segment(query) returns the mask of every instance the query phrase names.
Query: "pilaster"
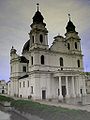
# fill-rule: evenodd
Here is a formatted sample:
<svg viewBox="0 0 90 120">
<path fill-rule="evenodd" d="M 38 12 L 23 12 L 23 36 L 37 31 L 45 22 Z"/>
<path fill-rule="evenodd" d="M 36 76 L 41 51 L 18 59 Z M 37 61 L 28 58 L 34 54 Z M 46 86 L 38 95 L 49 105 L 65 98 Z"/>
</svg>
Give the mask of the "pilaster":
<svg viewBox="0 0 90 120">
<path fill-rule="evenodd" d="M 75 86 L 74 81 L 74 77 L 72 75 L 72 97 L 76 97 L 75 92 Z"/>
<path fill-rule="evenodd" d="M 66 98 L 69 98 L 70 97 L 68 87 L 68 76 L 66 76 Z"/>
<path fill-rule="evenodd" d="M 61 77 L 59 77 L 59 88 L 60 92 L 59 96 L 59 100 L 62 100 L 63 99 L 62 92 L 61 81 Z"/>
</svg>

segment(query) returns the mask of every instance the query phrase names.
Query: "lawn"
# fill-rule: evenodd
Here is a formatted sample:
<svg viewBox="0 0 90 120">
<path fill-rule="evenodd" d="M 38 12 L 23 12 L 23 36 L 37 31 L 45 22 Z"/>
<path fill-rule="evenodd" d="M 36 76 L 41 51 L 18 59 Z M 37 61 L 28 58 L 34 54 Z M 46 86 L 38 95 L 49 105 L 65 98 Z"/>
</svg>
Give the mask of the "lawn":
<svg viewBox="0 0 90 120">
<path fill-rule="evenodd" d="M 52 106 L 46 105 L 31 101 L 32 100 L 16 100 L 11 102 L 12 107 L 13 107 L 18 110 L 22 113 L 22 112 L 29 113 L 33 115 L 39 116 L 39 117 L 44 119 L 45 120 L 90 120 L 90 113 L 86 111 L 76 110 L 72 110 L 65 108 Z"/>
</svg>

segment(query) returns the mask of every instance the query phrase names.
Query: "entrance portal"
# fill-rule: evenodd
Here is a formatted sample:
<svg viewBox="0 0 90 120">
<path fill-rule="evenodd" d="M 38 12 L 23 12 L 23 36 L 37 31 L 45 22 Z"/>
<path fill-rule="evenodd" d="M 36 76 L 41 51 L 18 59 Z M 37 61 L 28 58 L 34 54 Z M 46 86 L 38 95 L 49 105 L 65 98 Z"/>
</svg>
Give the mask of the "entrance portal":
<svg viewBox="0 0 90 120">
<path fill-rule="evenodd" d="M 2 94 L 4 94 L 4 90 L 2 90 Z"/>
<path fill-rule="evenodd" d="M 66 86 L 62 86 L 62 94 L 64 98 L 66 95 Z"/>
<path fill-rule="evenodd" d="M 46 90 L 42 90 L 42 99 L 46 99 Z"/>
</svg>

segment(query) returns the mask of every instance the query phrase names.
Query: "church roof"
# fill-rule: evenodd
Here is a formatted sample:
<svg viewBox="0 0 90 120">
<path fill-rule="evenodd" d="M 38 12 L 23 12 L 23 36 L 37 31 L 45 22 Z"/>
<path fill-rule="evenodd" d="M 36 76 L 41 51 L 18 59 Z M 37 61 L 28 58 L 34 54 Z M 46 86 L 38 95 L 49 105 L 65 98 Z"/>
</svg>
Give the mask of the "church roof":
<svg viewBox="0 0 90 120">
<path fill-rule="evenodd" d="M 43 23 L 43 18 L 44 20 L 43 16 L 42 16 L 40 11 L 37 11 L 34 16 L 33 19 L 33 23 L 38 23 L 36 24 L 40 23 Z"/>
<path fill-rule="evenodd" d="M 29 59 L 28 61 L 24 56 L 20 56 L 20 63 L 29 63 Z"/>
<path fill-rule="evenodd" d="M 30 75 L 25 75 L 21 77 L 18 79 L 23 79 L 28 77 Z"/>
<path fill-rule="evenodd" d="M 23 53 L 29 51 L 30 41 L 29 39 L 24 45 L 22 52 Z"/>
<path fill-rule="evenodd" d="M 40 11 L 39 10 L 39 3 L 37 3 L 37 10 L 33 18 L 33 23 L 38 23 L 36 24 L 43 23 L 43 18 L 44 20 L 43 16 L 42 16 Z"/>
<path fill-rule="evenodd" d="M 66 27 L 67 32 L 75 32 L 75 27 L 71 20 L 70 19 Z"/>
</svg>

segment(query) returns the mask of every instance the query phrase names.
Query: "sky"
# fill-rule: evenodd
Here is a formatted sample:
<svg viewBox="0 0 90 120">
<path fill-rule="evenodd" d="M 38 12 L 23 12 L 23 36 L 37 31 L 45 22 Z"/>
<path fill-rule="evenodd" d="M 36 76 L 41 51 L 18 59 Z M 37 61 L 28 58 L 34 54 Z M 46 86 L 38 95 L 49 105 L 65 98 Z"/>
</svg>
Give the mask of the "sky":
<svg viewBox="0 0 90 120">
<path fill-rule="evenodd" d="M 0 0 L 0 77 L 1 81 L 3 79 L 7 81 L 8 81 L 10 77 L 10 50 L 13 45 L 15 49 L 16 49 L 18 54 L 21 55 L 22 49 L 24 45 L 25 42 L 29 39 L 29 35 L 28 34 L 30 31 L 30 25 L 32 22 L 32 18 L 34 15 L 36 11 L 36 4 L 39 3 L 40 5 L 40 10 L 44 18 L 44 22 L 45 22 L 47 26 L 46 26 L 49 32 L 48 38 L 49 42 L 49 45 L 51 45 L 53 41 L 53 37 L 54 37 L 58 34 L 64 36 L 64 35 L 66 31 L 65 27 L 66 27 L 68 20 L 68 14 L 72 15 L 71 16 L 71 19 L 72 21 L 76 27 L 76 31 L 78 32 L 81 39 L 81 42 L 82 52 L 84 56 L 83 59 L 84 67 L 84 71 L 90 71 L 90 0 Z"/>
</svg>

